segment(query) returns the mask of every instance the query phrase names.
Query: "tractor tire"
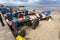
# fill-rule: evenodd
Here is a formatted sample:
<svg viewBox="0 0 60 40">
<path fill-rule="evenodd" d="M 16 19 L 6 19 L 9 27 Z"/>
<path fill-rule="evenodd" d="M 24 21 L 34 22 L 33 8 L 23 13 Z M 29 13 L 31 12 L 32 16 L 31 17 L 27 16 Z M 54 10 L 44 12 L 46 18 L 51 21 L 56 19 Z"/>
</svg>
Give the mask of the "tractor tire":
<svg viewBox="0 0 60 40">
<path fill-rule="evenodd" d="M 35 19 L 34 21 L 33 19 L 32 28 L 32 29 L 36 29 L 36 28 L 39 24 L 39 19 Z"/>
<path fill-rule="evenodd" d="M 22 30 L 20 34 L 22 37 L 25 37 L 26 33 L 26 30 Z"/>
<path fill-rule="evenodd" d="M 25 37 L 26 33 L 26 30 L 22 30 L 20 31 L 16 31 L 13 33 L 14 37 L 17 37 L 18 35 L 22 35 L 20 36 Z"/>
</svg>

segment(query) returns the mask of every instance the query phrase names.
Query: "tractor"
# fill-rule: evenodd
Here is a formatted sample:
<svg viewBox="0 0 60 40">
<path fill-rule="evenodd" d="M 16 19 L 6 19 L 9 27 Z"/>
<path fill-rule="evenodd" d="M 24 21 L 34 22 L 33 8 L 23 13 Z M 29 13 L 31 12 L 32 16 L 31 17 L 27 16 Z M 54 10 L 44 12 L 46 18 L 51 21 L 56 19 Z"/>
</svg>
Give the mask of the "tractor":
<svg viewBox="0 0 60 40">
<path fill-rule="evenodd" d="M 2 8 L 1 11 L 6 21 L 6 22 L 10 28 L 14 36 L 15 37 L 17 37 L 15 36 L 19 34 L 24 37 L 26 33 L 26 29 L 25 31 L 26 27 L 27 26 L 33 28 L 31 29 L 36 29 L 36 28 L 39 24 L 39 19 L 34 15 L 30 15 L 28 14 L 28 10 L 24 10 L 24 12 L 17 12 L 16 10 L 15 13 L 11 13 L 15 11 L 11 11 L 10 10 L 6 8 Z"/>
<path fill-rule="evenodd" d="M 16 34 L 21 34 L 19 35 L 25 36 L 25 34 L 26 30 L 24 30 L 28 27 L 31 27 L 32 29 L 36 29 L 36 28 L 39 24 L 39 20 L 36 15 L 30 15 L 28 14 L 28 10 L 24 10 L 24 12 L 17 12 L 16 10 L 14 14 L 10 14 L 10 12 L 5 14 L 7 15 L 5 16 L 7 24 L 8 24 L 14 36 L 16 36 Z M 17 14 L 17 15 L 16 16 L 16 14 Z M 26 26 L 27 26 L 27 27 L 26 28 Z"/>
<path fill-rule="evenodd" d="M 27 10 L 25 10 L 23 14 L 23 12 L 19 12 L 18 16 L 17 17 L 18 24 L 19 26 L 23 26 L 28 25 L 26 26 L 33 28 L 31 29 L 36 29 L 36 28 L 39 24 L 39 19 L 34 15 L 29 15 Z"/>
</svg>

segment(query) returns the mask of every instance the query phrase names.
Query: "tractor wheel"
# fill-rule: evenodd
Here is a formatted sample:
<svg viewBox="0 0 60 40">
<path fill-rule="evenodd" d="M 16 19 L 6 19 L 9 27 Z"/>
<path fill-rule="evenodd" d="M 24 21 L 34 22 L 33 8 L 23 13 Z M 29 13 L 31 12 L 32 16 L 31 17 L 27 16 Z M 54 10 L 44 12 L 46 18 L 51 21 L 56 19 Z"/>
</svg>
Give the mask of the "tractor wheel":
<svg viewBox="0 0 60 40">
<path fill-rule="evenodd" d="M 39 24 L 39 20 L 38 19 L 34 19 L 36 20 L 33 20 L 32 27 L 32 29 L 36 29 L 36 28 Z"/>
<path fill-rule="evenodd" d="M 26 30 L 22 30 L 20 34 L 21 36 L 25 37 L 26 33 Z"/>
<path fill-rule="evenodd" d="M 26 34 L 26 30 L 19 30 L 21 31 L 16 31 L 13 33 L 14 37 L 18 37 L 16 36 L 21 35 L 23 38 Z"/>
</svg>

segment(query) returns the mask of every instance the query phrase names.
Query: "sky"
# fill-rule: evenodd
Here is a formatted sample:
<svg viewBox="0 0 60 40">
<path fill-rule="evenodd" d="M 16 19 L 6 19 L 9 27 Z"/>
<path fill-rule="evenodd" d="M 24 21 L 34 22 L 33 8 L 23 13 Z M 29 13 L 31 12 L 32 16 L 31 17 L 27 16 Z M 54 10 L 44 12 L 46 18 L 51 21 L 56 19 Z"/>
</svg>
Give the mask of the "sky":
<svg viewBox="0 0 60 40">
<path fill-rule="evenodd" d="M 6 6 L 18 6 L 22 5 L 29 6 L 60 6 L 60 0 L 0 0 L 0 4 L 2 4 Z"/>
</svg>

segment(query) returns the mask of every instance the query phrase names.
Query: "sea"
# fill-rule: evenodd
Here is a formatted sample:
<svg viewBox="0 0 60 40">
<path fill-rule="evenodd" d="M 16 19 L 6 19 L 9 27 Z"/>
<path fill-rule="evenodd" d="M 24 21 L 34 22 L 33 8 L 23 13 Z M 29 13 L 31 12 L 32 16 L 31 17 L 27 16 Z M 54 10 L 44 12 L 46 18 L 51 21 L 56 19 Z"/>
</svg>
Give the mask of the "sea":
<svg viewBox="0 0 60 40">
<path fill-rule="evenodd" d="M 32 9 L 43 10 L 53 10 L 60 11 L 60 6 L 37 6 L 33 7 L 27 7 L 25 8 Z"/>
<path fill-rule="evenodd" d="M 18 7 L 21 8 L 32 10 L 34 9 L 39 10 L 52 10 L 59 11 L 60 13 L 60 6 L 32 6 L 28 7 Z"/>
</svg>

